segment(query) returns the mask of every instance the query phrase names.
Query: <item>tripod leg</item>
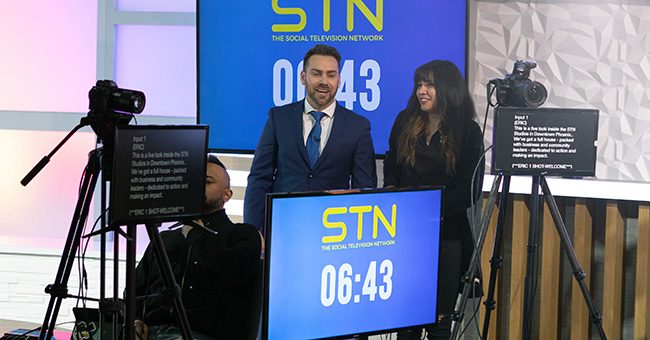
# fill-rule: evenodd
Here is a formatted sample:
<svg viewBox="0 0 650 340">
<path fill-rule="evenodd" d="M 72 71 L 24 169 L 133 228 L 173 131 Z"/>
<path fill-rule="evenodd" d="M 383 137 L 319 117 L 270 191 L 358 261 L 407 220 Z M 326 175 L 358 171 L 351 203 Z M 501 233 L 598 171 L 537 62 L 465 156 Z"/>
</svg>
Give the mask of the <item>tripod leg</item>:
<svg viewBox="0 0 650 340">
<path fill-rule="evenodd" d="M 469 269 L 463 278 L 464 286 L 460 301 L 458 304 L 459 308 L 454 311 L 452 317 L 453 322 L 452 326 L 451 339 L 456 339 L 463 317 L 463 313 L 465 309 L 470 291 L 472 289 L 474 284 L 473 279 L 476 275 L 476 271 L 480 260 L 480 256 L 487 233 L 488 224 L 493 211 L 498 190 L 502 177 L 503 176 L 495 176 L 489 197 L 486 209 L 486 215 L 481 222 L 481 230 L 478 237 L 478 241 L 471 259 Z"/>
<path fill-rule="evenodd" d="M 532 181 L 531 196 L 529 229 L 528 234 L 527 257 L 524 298 L 523 320 L 522 331 L 522 339 L 530 339 L 532 330 L 532 315 L 536 286 L 537 263 L 536 256 L 538 248 L 538 233 L 539 219 L 541 208 L 541 204 L 539 188 L 541 179 L 541 176 L 533 176 Z"/>
<path fill-rule="evenodd" d="M 88 213 L 100 169 L 99 162 L 99 150 L 94 150 L 89 154 L 89 158 L 85 171 L 79 196 L 74 213 L 69 232 L 56 276 L 55 283 L 47 286 L 45 292 L 51 295 L 43 324 L 42 323 L 39 339 L 44 339 L 45 335 L 44 331 L 47 330 L 47 340 L 52 338 L 57 316 L 63 299 L 67 296 L 67 284 L 73 265 L 75 254 L 79 246 L 84 226 Z"/>
<path fill-rule="evenodd" d="M 135 267 L 136 240 L 137 232 L 136 225 L 127 225 L 127 244 L 126 263 L 125 288 L 126 294 L 125 298 L 126 302 L 125 323 L 125 330 L 124 328 L 125 339 L 135 339 L 135 298 L 135 276 L 136 278 Z"/>
<path fill-rule="evenodd" d="M 543 176 L 541 180 L 542 191 L 544 195 L 545 200 L 549 207 L 564 251 L 568 258 L 571 266 L 573 275 L 580 288 L 581 292 L 591 314 L 592 322 L 596 328 L 599 334 L 601 339 L 606 339 L 605 333 L 602 327 L 602 317 L 597 310 L 584 280 L 586 276 L 586 274 L 580 266 L 565 225 L 559 212 L 556 202 L 551 193 L 547 183 Z"/>
<path fill-rule="evenodd" d="M 192 339 L 189 323 L 181 298 L 180 290 L 174 278 L 172 269 L 156 225 L 150 224 L 146 224 L 146 229 L 151 242 L 161 275 L 165 284 L 173 293 L 172 298 L 173 308 L 176 314 L 181 330 L 183 337 L 183 339 L 188 340 Z M 129 325 L 129 327 L 133 327 L 133 325 Z"/>
<path fill-rule="evenodd" d="M 482 331 L 483 339 L 487 339 L 489 331 L 489 327 L 491 312 L 495 309 L 496 303 L 494 300 L 494 296 L 498 271 L 503 265 L 503 260 L 501 256 L 503 226 L 505 222 L 507 207 L 510 182 L 510 175 L 505 175 L 504 181 L 499 203 L 499 210 L 495 232 L 495 238 L 493 248 L 492 256 L 490 260 L 491 267 L 490 270 L 490 276 L 488 284 L 488 289 L 485 302 L 486 310 Z"/>
</svg>

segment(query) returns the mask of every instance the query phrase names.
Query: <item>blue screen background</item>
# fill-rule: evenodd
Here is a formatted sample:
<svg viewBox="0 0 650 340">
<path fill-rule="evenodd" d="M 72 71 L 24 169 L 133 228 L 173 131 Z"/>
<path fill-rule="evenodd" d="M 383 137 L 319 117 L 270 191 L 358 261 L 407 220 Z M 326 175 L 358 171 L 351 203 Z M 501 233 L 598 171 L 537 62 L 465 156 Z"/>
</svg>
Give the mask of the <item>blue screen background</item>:
<svg viewBox="0 0 650 340">
<path fill-rule="evenodd" d="M 198 14 L 199 102 L 199 123 L 210 125 L 209 147 L 213 149 L 240 151 L 254 150 L 270 108 L 278 104 L 274 98 L 274 87 L 281 97 L 288 101 L 295 101 L 302 98 L 298 94 L 300 70 L 298 66 L 307 50 L 319 42 L 335 46 L 342 55 L 341 67 L 347 59 L 353 77 L 354 101 L 337 96 L 339 103 L 368 118 L 372 125 L 372 136 L 377 154 L 383 154 L 388 149 L 388 137 L 395 117 L 405 106 L 413 86 L 412 79 L 415 68 L 433 59 L 450 59 L 464 72 L 466 53 L 466 1 L 415 0 L 399 1 L 383 1 L 383 27 L 379 32 L 358 8 L 354 8 L 354 29 L 349 33 L 346 27 L 346 1 L 332 0 L 330 8 L 330 30 L 324 31 L 324 1 L 277 1 L 284 8 L 299 8 L 305 12 L 306 26 L 300 32 L 272 32 L 272 24 L 297 24 L 300 20 L 299 15 L 279 15 L 274 12 L 271 1 L 247 1 L 199 0 Z M 381 36 L 381 41 L 315 41 L 312 36 Z M 282 72 L 274 85 L 274 64 L 279 60 L 286 60 L 293 66 L 289 72 Z M 365 60 L 374 60 L 381 72 L 362 75 L 361 66 Z M 366 95 L 370 101 L 377 100 L 377 107 L 366 110 L 361 103 L 361 95 Z M 274 37 L 306 37 L 309 41 L 274 41 Z M 376 76 L 379 92 L 369 90 L 366 82 Z M 376 0 L 364 0 L 373 16 L 377 9 Z"/>
<path fill-rule="evenodd" d="M 269 264 L 268 331 L 269 339 L 302 339 L 326 337 L 397 328 L 435 322 L 436 291 L 437 287 L 440 219 L 440 190 L 396 192 L 281 198 L 273 198 L 270 246 L 267 251 Z M 322 236 L 341 234 L 339 229 L 328 229 L 323 226 L 323 212 L 329 207 L 378 206 L 390 223 L 392 214 L 391 209 L 392 204 L 397 204 L 396 232 L 394 239 L 379 221 L 377 238 L 373 239 L 372 213 L 365 213 L 363 217 L 361 242 L 357 238 L 358 214 L 329 215 L 328 221 L 343 221 L 347 226 L 347 237 L 340 244 L 344 244 L 394 240 L 394 245 L 328 250 L 323 250 Z M 337 299 L 329 308 L 321 304 L 321 274 L 325 265 L 332 265 L 337 269 L 344 263 L 349 263 L 353 269 L 352 281 L 356 273 L 360 274 L 360 282 L 353 284 L 352 295 L 359 295 L 359 302 L 355 304 L 354 299 L 342 306 Z M 361 292 L 370 261 L 377 261 L 377 286 L 381 285 L 383 276 L 379 271 L 379 265 L 385 258 L 393 262 L 392 293 L 386 301 L 377 296 L 374 302 Z"/>
</svg>

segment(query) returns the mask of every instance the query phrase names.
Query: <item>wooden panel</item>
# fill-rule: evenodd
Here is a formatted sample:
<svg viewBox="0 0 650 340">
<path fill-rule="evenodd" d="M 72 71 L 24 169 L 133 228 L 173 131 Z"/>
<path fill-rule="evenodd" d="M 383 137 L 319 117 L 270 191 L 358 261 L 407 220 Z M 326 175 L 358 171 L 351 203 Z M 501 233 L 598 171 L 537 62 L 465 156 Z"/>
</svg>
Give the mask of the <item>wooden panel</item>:
<svg viewBox="0 0 650 340">
<path fill-rule="evenodd" d="M 585 284 L 589 289 L 590 283 L 590 274 L 592 246 L 593 218 L 588 203 L 585 199 L 576 199 L 574 224 L 573 245 L 576 253 L 576 257 L 581 267 L 586 272 Z M 589 339 L 589 327 L 591 322 L 588 308 L 578 284 L 572 274 L 571 301 L 571 340 L 585 340 Z"/>
<path fill-rule="evenodd" d="M 624 224 L 621 212 L 617 203 L 611 201 L 607 202 L 606 213 L 605 242 L 604 267 L 603 320 L 603 327 L 607 337 L 610 340 L 617 340 L 621 339 L 621 333 L 622 313 L 621 309 L 622 303 L 622 280 L 624 273 L 623 263 L 624 241 Z"/>
<path fill-rule="evenodd" d="M 511 273 L 508 322 L 509 320 L 508 339 L 521 339 L 522 335 L 524 285 L 526 270 L 526 263 L 527 253 L 526 249 L 529 226 L 529 210 L 522 196 L 516 195 L 513 204 L 512 250 L 511 255 Z"/>
<path fill-rule="evenodd" d="M 487 297 L 491 266 L 490 261 L 492 257 L 494 246 L 496 226 L 498 218 L 498 209 L 495 208 L 490 220 L 483 249 L 481 255 L 481 263 L 483 282 L 483 290 Z M 487 339 L 497 339 L 497 309 L 506 307 L 504 306 L 496 305 L 496 309 L 491 311 Z M 499 279 L 502 274 L 502 270 L 498 268 L 498 272 L 494 295 L 494 301 L 499 301 Z M 480 328 L 482 332 L 486 312 L 483 305 L 480 309 Z M 487 204 L 487 199 L 483 201 L 486 206 Z M 503 250 L 501 250 L 501 256 L 503 256 Z"/>
<path fill-rule="evenodd" d="M 540 287 L 540 320 L 539 335 L 539 339 L 557 339 L 558 333 L 559 295 L 560 273 L 561 267 L 560 263 L 561 251 L 560 239 L 548 205 L 544 205 L 543 227 L 542 234 L 541 270 Z"/>
<path fill-rule="evenodd" d="M 579 267 L 586 272 L 585 283 L 590 290 L 593 279 L 602 284 L 602 306 L 596 308 L 602 312 L 604 329 L 609 340 L 621 339 L 624 320 L 626 327 L 634 326 L 634 339 L 650 339 L 650 204 L 644 203 L 639 208 L 639 228 L 636 265 L 634 318 L 623 320 L 622 298 L 623 294 L 623 261 L 625 242 L 624 206 L 612 201 L 604 205 L 594 205 L 595 200 L 577 198 L 575 205 L 575 216 L 572 240 Z M 570 340 L 591 339 L 590 335 L 597 336 L 584 299 L 574 277 L 561 279 L 564 254 L 556 231 L 547 207 L 545 206 L 540 268 L 539 306 L 539 334 L 532 337 L 542 339 L 557 339 L 559 334 L 570 334 Z M 508 285 L 497 284 L 497 291 L 501 298 L 495 297 L 498 303 L 490 321 L 489 339 L 520 339 L 522 330 L 525 275 L 527 255 L 526 246 L 529 227 L 528 195 L 511 195 L 512 217 L 512 227 L 507 223 L 506 232 L 511 234 L 504 237 L 503 249 L 511 249 L 501 255 L 506 258 L 506 273 L 510 276 L 504 279 L 501 272 L 498 280 Z M 492 216 L 482 255 L 482 264 L 485 292 L 487 290 L 497 214 L 497 209 Z M 605 229 L 603 235 L 598 235 L 604 242 L 602 262 L 593 264 L 593 234 L 601 222 Z M 592 277 L 591 267 L 603 265 L 603 277 Z M 561 303 L 571 302 L 570 314 L 563 317 Z M 570 323 L 562 322 L 570 328 L 559 331 L 560 321 L 570 317 Z M 570 295 L 560 284 L 571 281 Z M 485 308 L 481 306 L 481 322 L 484 318 Z M 596 221 L 597 216 L 605 219 Z"/>
<path fill-rule="evenodd" d="M 634 329 L 634 339 L 639 340 L 650 339 L 650 299 L 649 295 L 650 289 L 650 205 L 644 204 L 639 206 L 638 213 L 638 229 L 637 252 L 637 258 L 635 292 Z"/>
</svg>

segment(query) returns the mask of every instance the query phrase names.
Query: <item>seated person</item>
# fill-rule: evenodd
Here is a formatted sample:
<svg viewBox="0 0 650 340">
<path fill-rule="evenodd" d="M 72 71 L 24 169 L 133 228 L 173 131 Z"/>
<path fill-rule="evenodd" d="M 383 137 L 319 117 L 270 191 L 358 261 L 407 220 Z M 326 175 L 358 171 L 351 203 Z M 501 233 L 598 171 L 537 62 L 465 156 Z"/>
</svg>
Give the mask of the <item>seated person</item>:
<svg viewBox="0 0 650 340">
<path fill-rule="evenodd" d="M 187 315 L 194 339 L 256 339 L 259 319 L 259 296 L 261 239 L 257 229 L 249 224 L 235 224 L 226 215 L 224 205 L 232 196 L 229 177 L 224 165 L 216 156 L 209 155 L 207 165 L 204 216 L 199 220 L 172 231 L 164 231 L 160 235 L 172 268 L 176 282 L 180 286 L 182 302 Z M 172 308 L 171 290 L 168 295 L 150 244 L 136 270 L 136 318 L 135 327 L 136 339 L 182 339 L 182 332 Z"/>
</svg>

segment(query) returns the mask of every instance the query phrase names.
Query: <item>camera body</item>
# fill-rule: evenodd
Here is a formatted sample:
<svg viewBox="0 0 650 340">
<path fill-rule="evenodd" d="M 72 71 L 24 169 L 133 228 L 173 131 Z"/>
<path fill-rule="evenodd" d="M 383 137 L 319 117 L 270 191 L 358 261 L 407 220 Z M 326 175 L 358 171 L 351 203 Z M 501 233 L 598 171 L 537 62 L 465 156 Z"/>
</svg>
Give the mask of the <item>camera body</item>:
<svg viewBox="0 0 650 340">
<path fill-rule="evenodd" d="M 111 80 L 98 80 L 95 86 L 93 86 L 89 92 L 89 110 L 98 112 L 115 111 L 123 113 L 134 114 L 139 114 L 144 110 L 145 102 L 145 94 L 139 91 L 118 88 L 117 84 Z"/>
<path fill-rule="evenodd" d="M 98 80 L 95 85 L 89 90 L 89 107 L 90 111 L 87 117 L 83 118 L 107 147 L 105 149 L 106 159 L 111 160 L 112 156 L 107 155 L 112 152 L 112 141 L 114 134 L 115 126 L 119 126 L 128 125 L 134 114 L 141 113 L 144 109 L 146 101 L 144 93 L 140 91 L 119 88 L 115 82 L 111 80 Z"/>
<path fill-rule="evenodd" d="M 502 107 L 539 107 L 546 101 L 548 93 L 543 84 L 529 79 L 530 70 L 537 66 L 535 62 L 519 60 L 515 62 L 512 73 L 507 75 L 502 79 L 494 79 L 489 82 L 496 87 L 497 104 Z"/>
</svg>

